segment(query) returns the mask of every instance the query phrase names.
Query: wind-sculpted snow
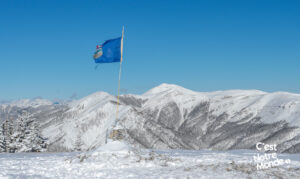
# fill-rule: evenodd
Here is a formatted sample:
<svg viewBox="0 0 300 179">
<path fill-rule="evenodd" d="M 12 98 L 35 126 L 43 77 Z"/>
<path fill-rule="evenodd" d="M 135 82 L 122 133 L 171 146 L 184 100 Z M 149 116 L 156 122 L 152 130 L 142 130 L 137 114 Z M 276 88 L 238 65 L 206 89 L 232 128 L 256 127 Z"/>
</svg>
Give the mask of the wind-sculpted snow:
<svg viewBox="0 0 300 179">
<path fill-rule="evenodd" d="M 175 85 L 163 84 L 141 95 L 121 95 L 118 118 L 116 122 L 116 112 L 117 98 L 107 93 L 99 92 L 65 105 L 48 105 L 40 106 L 32 111 L 41 123 L 42 133 L 49 141 L 49 151 L 61 151 L 90 150 L 105 143 L 105 138 L 113 132 L 121 133 L 122 138 L 132 144 L 146 148 L 163 149 L 209 149 L 218 150 L 241 149 L 254 149 L 257 142 L 261 142 L 278 145 L 278 152 L 300 153 L 300 95 L 282 92 L 268 93 L 256 90 L 236 90 L 209 92 L 195 92 Z"/>
<path fill-rule="evenodd" d="M 275 167 L 258 170 L 252 156 L 257 154 L 252 151 L 244 150 L 220 152 L 216 151 L 198 150 L 154 150 L 134 148 L 122 142 L 107 142 L 109 143 L 96 149 L 88 152 L 77 153 L 73 152 L 67 153 L 44 153 L 0 154 L 0 178 L 106 178 L 110 179 L 127 178 L 193 178 L 201 179 L 230 178 L 284 178 L 295 179 L 300 177 L 299 166 L 300 168 L 299 154 L 278 155 L 279 158 L 288 159 L 291 163 Z"/>
</svg>

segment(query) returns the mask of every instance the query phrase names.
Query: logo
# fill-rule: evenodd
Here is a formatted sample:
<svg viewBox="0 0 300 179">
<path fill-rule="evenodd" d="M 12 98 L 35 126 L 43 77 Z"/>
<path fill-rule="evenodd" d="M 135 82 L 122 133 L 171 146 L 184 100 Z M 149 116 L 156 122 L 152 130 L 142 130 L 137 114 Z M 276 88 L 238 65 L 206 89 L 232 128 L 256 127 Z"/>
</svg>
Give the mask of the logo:
<svg viewBox="0 0 300 179">
<path fill-rule="evenodd" d="M 277 145 L 275 144 L 267 144 L 260 142 L 259 141 L 256 145 L 256 148 L 258 152 L 261 152 L 253 156 L 254 162 L 256 163 L 257 169 L 257 170 L 271 168 L 271 167 L 275 167 L 281 165 L 288 164 L 292 163 L 290 159 L 279 159 L 277 153 Z M 267 152 L 269 153 L 264 153 Z"/>
<path fill-rule="evenodd" d="M 96 59 L 100 58 L 103 54 L 102 47 L 102 46 L 97 45 L 96 49 L 96 53 L 95 51 L 93 58 Z"/>
</svg>

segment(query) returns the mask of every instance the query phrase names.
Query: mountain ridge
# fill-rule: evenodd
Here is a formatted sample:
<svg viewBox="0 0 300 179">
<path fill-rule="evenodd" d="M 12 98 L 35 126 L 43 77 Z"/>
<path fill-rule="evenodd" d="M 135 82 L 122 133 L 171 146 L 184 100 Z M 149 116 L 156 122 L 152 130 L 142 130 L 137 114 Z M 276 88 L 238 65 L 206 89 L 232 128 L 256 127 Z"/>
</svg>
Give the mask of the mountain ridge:
<svg viewBox="0 0 300 179">
<path fill-rule="evenodd" d="M 114 131 L 118 131 L 122 139 L 140 147 L 160 149 L 170 148 L 187 149 L 206 149 L 219 150 L 242 149 L 254 149 L 256 142 L 274 143 L 278 144 L 280 152 L 300 153 L 300 94 L 281 92 L 269 93 L 257 90 L 232 90 L 208 92 L 197 92 L 175 85 L 164 83 L 147 91 L 141 95 L 128 94 L 120 95 L 120 103 L 118 120 L 116 121 L 116 111 L 117 97 L 104 92 L 97 92 L 64 105 L 42 105 L 32 109 L 35 116 L 40 122 L 42 127 L 42 134 L 49 139 L 49 151 L 72 151 L 76 148 L 82 150 L 88 150 L 104 144 L 107 136 Z"/>
</svg>

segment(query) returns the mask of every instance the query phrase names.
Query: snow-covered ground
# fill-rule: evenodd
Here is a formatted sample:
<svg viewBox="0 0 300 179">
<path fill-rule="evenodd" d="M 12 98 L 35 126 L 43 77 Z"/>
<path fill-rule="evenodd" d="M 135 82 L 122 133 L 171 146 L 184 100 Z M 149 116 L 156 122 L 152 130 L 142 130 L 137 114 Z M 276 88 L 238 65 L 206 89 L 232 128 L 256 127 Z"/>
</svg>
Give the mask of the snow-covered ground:
<svg viewBox="0 0 300 179">
<path fill-rule="evenodd" d="M 256 151 L 245 150 L 221 152 L 210 151 L 180 150 L 142 150 L 130 147 L 122 142 L 115 141 L 107 144 L 93 151 L 81 153 L 36 153 L 0 154 L 0 178 L 300 178 L 300 154 L 289 155 L 285 154 L 280 154 L 277 158 L 284 159 L 290 159 L 291 163 L 272 168 L 261 170 L 257 170 L 256 166 L 253 160 L 253 156 L 257 155 Z"/>
</svg>

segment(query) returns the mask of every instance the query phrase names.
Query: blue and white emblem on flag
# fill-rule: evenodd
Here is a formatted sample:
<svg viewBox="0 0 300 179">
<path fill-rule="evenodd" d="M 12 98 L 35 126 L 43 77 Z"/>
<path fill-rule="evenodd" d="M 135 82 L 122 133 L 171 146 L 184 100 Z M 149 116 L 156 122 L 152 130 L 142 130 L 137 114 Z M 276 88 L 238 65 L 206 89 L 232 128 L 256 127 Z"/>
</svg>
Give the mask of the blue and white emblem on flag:
<svg viewBox="0 0 300 179">
<path fill-rule="evenodd" d="M 101 46 L 97 46 L 96 52 L 95 52 L 93 57 L 95 61 L 95 63 L 107 63 L 120 62 L 121 60 L 121 49 L 122 37 L 121 37 L 105 41 Z"/>
</svg>

